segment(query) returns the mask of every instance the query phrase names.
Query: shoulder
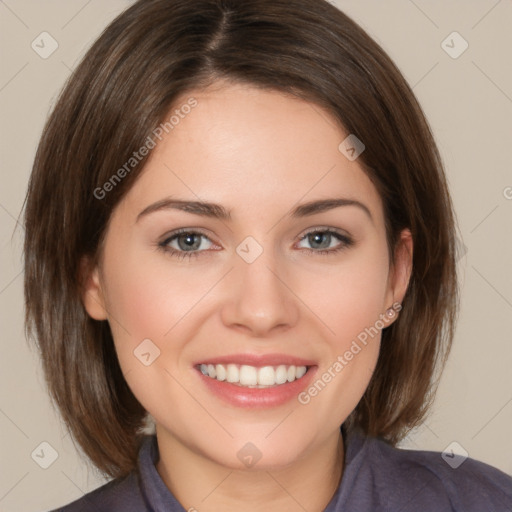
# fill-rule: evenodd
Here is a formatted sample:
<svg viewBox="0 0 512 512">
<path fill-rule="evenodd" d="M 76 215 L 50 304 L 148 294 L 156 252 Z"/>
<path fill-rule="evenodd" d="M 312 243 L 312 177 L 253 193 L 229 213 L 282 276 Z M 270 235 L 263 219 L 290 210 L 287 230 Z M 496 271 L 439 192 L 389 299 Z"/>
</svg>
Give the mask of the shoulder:
<svg viewBox="0 0 512 512">
<path fill-rule="evenodd" d="M 137 473 L 134 471 L 124 478 L 113 480 L 94 490 L 86 494 L 77 500 L 60 508 L 56 509 L 51 512 L 87 512 L 93 510 L 99 512 L 138 512 L 146 509 L 141 490 Z"/>
<path fill-rule="evenodd" d="M 463 458 L 451 452 L 445 454 L 429 451 L 410 450 L 394 447 L 382 440 L 369 438 L 366 443 L 369 457 L 374 463 L 373 474 L 383 485 L 387 483 L 395 492 L 402 492 L 417 503 L 411 510 L 428 510 L 432 508 L 417 508 L 418 503 L 430 504 L 437 503 L 447 510 L 461 512 L 483 511 L 490 512 L 512 512 L 512 477 L 489 465 L 471 458 Z"/>
<path fill-rule="evenodd" d="M 185 512 L 182 507 L 163 482 L 155 466 L 159 456 L 157 439 L 155 435 L 144 436 L 141 443 L 137 465 L 132 472 L 123 478 L 114 479 L 77 500 L 51 512 L 138 512 L 160 510 Z"/>
</svg>

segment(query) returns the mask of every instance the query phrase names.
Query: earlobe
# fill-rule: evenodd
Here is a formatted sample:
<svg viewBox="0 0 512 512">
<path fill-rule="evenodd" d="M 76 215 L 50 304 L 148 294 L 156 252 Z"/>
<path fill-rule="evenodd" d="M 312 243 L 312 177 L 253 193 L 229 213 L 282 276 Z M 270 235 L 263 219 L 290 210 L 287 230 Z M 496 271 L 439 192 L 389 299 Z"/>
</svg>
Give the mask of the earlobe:
<svg viewBox="0 0 512 512">
<path fill-rule="evenodd" d="M 108 318 L 103 295 L 98 265 L 93 266 L 89 257 L 84 256 L 81 261 L 80 266 L 81 297 L 83 305 L 90 317 L 96 320 L 105 320 Z"/>
</svg>

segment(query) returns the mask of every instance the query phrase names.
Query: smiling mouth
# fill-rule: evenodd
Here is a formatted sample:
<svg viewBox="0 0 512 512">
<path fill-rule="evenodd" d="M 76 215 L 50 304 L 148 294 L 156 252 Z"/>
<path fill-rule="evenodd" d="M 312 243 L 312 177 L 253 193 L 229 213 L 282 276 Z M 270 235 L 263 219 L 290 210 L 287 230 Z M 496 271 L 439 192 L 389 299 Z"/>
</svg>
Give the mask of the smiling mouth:
<svg viewBox="0 0 512 512">
<path fill-rule="evenodd" d="M 204 375 L 218 381 L 230 383 L 241 387 L 252 388 L 265 388 L 274 387 L 293 382 L 301 378 L 306 374 L 310 367 L 308 366 L 283 365 L 256 367 L 256 366 L 232 364 L 199 364 L 196 368 Z"/>
</svg>

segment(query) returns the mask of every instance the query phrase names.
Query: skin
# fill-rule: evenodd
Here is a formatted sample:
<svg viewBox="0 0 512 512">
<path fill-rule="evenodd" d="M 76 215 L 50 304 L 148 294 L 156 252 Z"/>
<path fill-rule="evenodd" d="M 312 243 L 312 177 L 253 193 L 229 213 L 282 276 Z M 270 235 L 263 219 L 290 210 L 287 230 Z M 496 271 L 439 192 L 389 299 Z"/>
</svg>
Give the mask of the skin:
<svg viewBox="0 0 512 512">
<path fill-rule="evenodd" d="M 339 427 L 358 404 L 368 384 L 378 357 L 381 335 L 376 336 L 308 403 L 304 406 L 294 399 L 271 409 L 242 409 L 225 403 L 205 388 L 192 364 L 200 360 L 233 353 L 283 353 L 317 361 L 319 376 L 350 348 L 352 341 L 405 295 L 411 269 L 412 243 L 410 232 L 405 229 L 395 250 L 394 266 L 389 261 L 382 204 L 379 194 L 358 163 L 349 161 L 337 148 L 347 135 L 329 114 L 313 104 L 278 92 L 219 82 L 217 87 L 189 93 L 178 106 L 192 95 L 199 103 L 156 147 L 140 177 L 116 207 L 109 222 L 99 264 L 89 269 L 83 302 L 90 316 L 110 323 L 121 367 L 131 390 L 155 420 L 160 456 L 157 469 L 166 485 L 186 509 L 236 511 L 324 510 L 342 478 L 344 449 Z M 171 195 L 175 198 L 216 202 L 231 211 L 231 220 L 219 220 L 170 208 L 137 217 L 147 206 Z M 157 248 L 178 228 L 200 229 L 205 235 L 194 259 L 179 259 Z M 334 197 L 350 198 L 366 205 L 372 217 L 356 206 L 343 206 L 295 220 L 287 214 L 299 204 Z M 303 236 L 314 228 L 331 228 L 351 237 L 355 243 L 336 253 L 320 254 L 314 239 Z M 133 353 L 142 340 L 150 338 L 161 354 L 149 367 L 142 364 Z M 254 238 L 264 251 L 253 263 L 246 263 L 235 250 L 248 235 Z M 261 452 L 261 459 L 251 469 L 243 465 L 236 453 L 249 441 Z M 324 243 L 330 250 L 344 244 L 333 236 Z M 183 251 L 176 238 L 169 246 Z"/>
</svg>

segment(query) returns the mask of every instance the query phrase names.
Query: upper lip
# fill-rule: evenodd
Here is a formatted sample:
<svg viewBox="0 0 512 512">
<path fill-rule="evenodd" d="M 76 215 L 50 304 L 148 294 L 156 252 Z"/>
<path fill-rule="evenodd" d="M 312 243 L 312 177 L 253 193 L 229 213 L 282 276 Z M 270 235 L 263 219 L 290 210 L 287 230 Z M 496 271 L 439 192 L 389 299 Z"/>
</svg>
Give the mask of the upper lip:
<svg viewBox="0 0 512 512">
<path fill-rule="evenodd" d="M 290 355 L 274 353 L 276 354 L 233 354 L 208 358 L 204 358 L 193 365 L 197 366 L 201 364 L 224 364 L 222 365 L 230 364 L 247 365 L 257 367 L 285 365 L 290 366 L 312 366 L 316 364 L 314 361 L 305 359 Z"/>
</svg>

